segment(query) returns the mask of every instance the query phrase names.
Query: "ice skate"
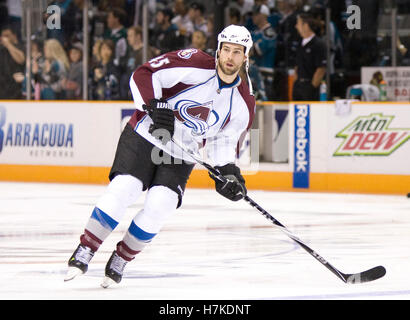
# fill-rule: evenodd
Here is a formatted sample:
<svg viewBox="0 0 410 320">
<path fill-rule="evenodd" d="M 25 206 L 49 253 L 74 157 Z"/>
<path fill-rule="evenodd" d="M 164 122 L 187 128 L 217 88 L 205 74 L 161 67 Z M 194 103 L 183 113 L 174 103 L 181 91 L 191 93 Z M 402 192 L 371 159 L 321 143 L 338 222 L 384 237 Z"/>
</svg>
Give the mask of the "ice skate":
<svg viewBox="0 0 410 320">
<path fill-rule="evenodd" d="M 111 285 L 115 283 L 120 283 L 122 279 L 123 271 L 127 262 L 127 261 L 118 255 L 117 254 L 114 250 L 107 264 L 105 270 L 105 276 L 101 285 L 103 288 L 107 288 Z"/>
<path fill-rule="evenodd" d="M 77 276 L 85 273 L 88 269 L 88 265 L 90 261 L 94 255 L 94 251 L 93 251 L 88 247 L 80 244 L 74 252 L 70 258 L 68 262 L 68 270 L 66 275 L 63 281 L 69 281 L 73 279 Z"/>
</svg>

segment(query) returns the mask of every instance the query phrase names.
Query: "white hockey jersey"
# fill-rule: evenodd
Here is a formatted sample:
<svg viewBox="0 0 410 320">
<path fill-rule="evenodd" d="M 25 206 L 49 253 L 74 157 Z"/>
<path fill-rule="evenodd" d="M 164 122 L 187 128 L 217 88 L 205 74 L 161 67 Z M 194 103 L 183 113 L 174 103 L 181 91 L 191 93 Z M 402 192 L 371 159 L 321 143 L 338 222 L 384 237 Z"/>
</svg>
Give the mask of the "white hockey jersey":
<svg viewBox="0 0 410 320">
<path fill-rule="evenodd" d="M 205 144 L 208 159 L 213 165 L 220 166 L 235 161 L 238 144 L 253 122 L 255 111 L 255 99 L 250 93 L 248 85 L 238 76 L 234 82 L 227 86 L 222 86 L 215 67 L 215 58 L 197 49 L 185 49 L 162 55 L 150 60 L 135 71 L 130 80 L 130 86 L 136 108 L 135 112 L 129 122 L 136 132 L 156 146 L 174 157 L 192 162 L 192 158 L 182 152 L 170 141 L 165 146 L 148 132 L 152 120 L 142 108 L 143 103 L 147 105 L 151 99 L 165 98 L 173 108 L 176 120 L 174 138 L 195 152 Z"/>
</svg>

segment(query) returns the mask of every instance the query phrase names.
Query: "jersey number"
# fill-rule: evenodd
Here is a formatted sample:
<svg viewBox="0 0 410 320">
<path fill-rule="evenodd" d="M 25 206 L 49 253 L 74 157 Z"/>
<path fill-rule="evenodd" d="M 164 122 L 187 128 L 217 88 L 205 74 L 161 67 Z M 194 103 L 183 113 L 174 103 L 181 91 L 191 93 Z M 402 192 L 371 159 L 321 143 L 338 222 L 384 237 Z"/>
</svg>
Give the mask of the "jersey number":
<svg viewBox="0 0 410 320">
<path fill-rule="evenodd" d="M 152 68 L 158 68 L 166 64 L 170 63 L 169 59 L 164 57 L 164 55 L 162 55 L 157 57 L 156 57 L 150 60 L 149 63 Z"/>
</svg>

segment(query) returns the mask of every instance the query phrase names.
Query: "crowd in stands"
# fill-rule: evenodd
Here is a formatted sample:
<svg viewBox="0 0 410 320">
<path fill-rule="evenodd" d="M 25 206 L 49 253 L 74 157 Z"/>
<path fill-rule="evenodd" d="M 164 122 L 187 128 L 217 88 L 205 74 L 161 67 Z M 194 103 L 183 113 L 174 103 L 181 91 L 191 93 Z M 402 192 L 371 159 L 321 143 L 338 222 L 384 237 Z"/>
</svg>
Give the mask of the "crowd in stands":
<svg viewBox="0 0 410 320">
<path fill-rule="evenodd" d="M 251 33 L 255 44 L 251 54 L 250 74 L 257 99 L 264 100 L 287 100 L 287 73 L 295 66 L 295 53 L 302 40 L 295 27 L 297 14 L 307 10 L 317 19 L 316 35 L 325 37 L 325 0 L 226 0 L 229 16 L 225 24 L 238 24 L 246 26 Z M 88 76 L 88 98 L 92 100 L 131 100 L 128 84 L 132 72 L 143 63 L 143 41 L 141 5 L 143 1 L 127 0 L 92 0 L 91 5 L 93 14 L 89 15 L 90 54 Z M 48 2 L 61 8 L 61 29 L 45 29 L 46 35 L 32 34 L 31 59 L 31 99 L 62 99 L 75 100 L 83 98 L 83 67 L 82 63 L 83 45 L 83 10 L 84 0 L 57 0 Z M 149 35 L 147 53 L 148 60 L 166 52 L 186 48 L 198 48 L 211 55 L 215 54 L 216 40 L 213 33 L 214 23 L 213 3 L 202 0 L 158 0 L 149 2 Z M 378 8 L 373 0 L 351 0 L 347 1 L 328 1 L 332 10 L 330 71 L 333 77 L 340 68 L 357 71 L 358 65 L 378 65 L 375 25 L 377 25 Z M 10 1 L 0 0 L 0 21 L 6 22 L 1 26 L 0 43 L 0 99 L 21 99 L 26 97 L 26 70 L 25 47 L 21 35 L 21 23 L 11 13 L 21 1 Z M 357 2 L 367 9 L 362 24 L 369 23 L 363 29 L 354 32 L 346 29 L 346 4 Z M 358 42 L 365 43 L 367 52 L 360 51 L 362 47 Z M 410 53 L 400 51 L 404 60 Z M 44 22 L 48 14 L 44 13 Z"/>
</svg>

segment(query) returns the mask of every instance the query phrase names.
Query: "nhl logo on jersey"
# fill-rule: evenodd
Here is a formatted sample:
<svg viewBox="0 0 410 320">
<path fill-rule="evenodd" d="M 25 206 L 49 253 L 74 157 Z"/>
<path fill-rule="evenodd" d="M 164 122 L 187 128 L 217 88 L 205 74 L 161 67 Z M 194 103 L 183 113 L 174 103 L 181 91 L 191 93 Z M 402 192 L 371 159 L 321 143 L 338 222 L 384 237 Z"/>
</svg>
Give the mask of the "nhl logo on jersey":
<svg viewBox="0 0 410 320">
<path fill-rule="evenodd" d="M 195 135 L 202 135 L 206 133 L 210 127 L 214 125 L 218 122 L 219 118 L 218 114 L 212 109 L 213 102 L 211 101 L 202 104 L 191 100 L 181 100 L 176 103 L 174 113 L 176 118 L 185 125 L 190 128 L 192 128 L 192 133 Z"/>
<path fill-rule="evenodd" d="M 191 58 L 191 57 L 193 54 L 198 52 L 198 50 L 193 48 L 191 48 L 187 49 L 181 50 L 177 53 L 180 58 L 187 59 Z"/>
</svg>

